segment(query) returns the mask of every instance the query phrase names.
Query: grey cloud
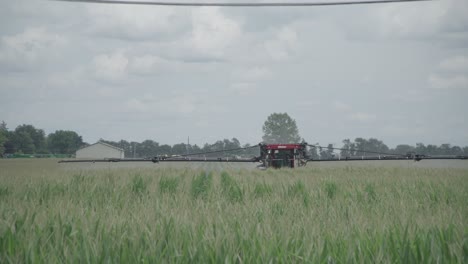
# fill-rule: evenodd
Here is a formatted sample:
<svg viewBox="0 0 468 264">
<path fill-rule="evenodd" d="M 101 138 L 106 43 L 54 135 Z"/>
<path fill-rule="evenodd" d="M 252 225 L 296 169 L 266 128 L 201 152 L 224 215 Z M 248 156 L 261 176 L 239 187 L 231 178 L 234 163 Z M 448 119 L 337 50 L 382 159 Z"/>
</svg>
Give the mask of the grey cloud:
<svg viewBox="0 0 468 264">
<path fill-rule="evenodd" d="M 139 6 L 123 6 L 101 5 L 87 5 L 85 16 L 90 20 L 86 24 L 85 32 L 95 37 L 104 37 L 120 39 L 128 41 L 135 41 L 154 40 L 163 41 L 172 39 L 175 36 L 183 35 L 190 30 L 190 12 L 186 9 L 178 9 L 167 7 L 161 7 L 155 8 Z"/>
<path fill-rule="evenodd" d="M 5 35 L 0 38 L 0 64 L 5 68 L 9 68 L 15 70 L 28 70 L 38 63 L 44 63 L 45 60 L 51 60 L 56 59 L 56 54 L 54 50 L 58 49 L 66 43 L 66 39 L 60 35 L 50 32 L 46 29 L 41 27 L 31 27 L 24 30 L 25 31 L 12 35 Z"/>
<path fill-rule="evenodd" d="M 466 19 L 458 2 L 436 1 L 428 9 L 426 2 L 403 5 L 288 9 L 177 9 L 164 11 L 148 7 L 141 15 L 138 8 L 125 8 L 112 14 L 114 7 L 106 8 L 82 4 L 35 1 L 8 1 L 0 9 L 0 40 L 20 36 L 32 28 L 41 28 L 49 40 L 58 36 L 66 41 L 56 45 L 33 37 L 34 59 L 28 59 L 27 53 L 15 52 L 4 40 L 0 50 L 3 57 L 0 69 L 0 112 L 10 128 L 23 123 L 31 123 L 52 133 L 54 129 L 72 129 L 78 131 L 89 143 L 101 138 L 139 140 L 150 138 L 163 143 L 177 143 L 189 136 L 197 144 L 222 138 L 237 137 L 243 142 L 257 143 L 261 138 L 261 125 L 271 112 L 287 112 L 297 120 L 302 135 L 307 141 L 340 143 L 343 138 L 376 136 L 391 145 L 404 142 L 442 143 L 441 133 L 449 136 L 454 144 L 466 144 L 466 136 L 459 131 L 468 131 L 466 122 L 449 122 L 447 116 L 462 120 L 468 93 L 467 89 L 431 89 L 430 76 L 466 76 L 464 62 L 468 49 L 463 44 Z M 14 72 L 15 62 L 28 62 L 26 70 Z M 398 17 L 408 26 L 398 27 Z M 415 18 L 417 12 L 425 13 Z"/>
<path fill-rule="evenodd" d="M 347 37 L 354 40 L 371 41 L 406 40 L 435 41 L 442 43 L 448 41 L 455 35 L 461 37 L 468 31 L 468 20 L 465 15 L 468 11 L 468 2 L 461 0 L 448 0 L 446 1 L 436 1 L 420 3 L 409 3 L 394 5 L 386 5 L 366 7 L 363 15 L 357 15 L 351 20 L 345 19 L 349 16 L 343 15 L 338 20 L 339 26 L 345 30 Z M 355 14 L 354 10 L 351 14 Z"/>
</svg>

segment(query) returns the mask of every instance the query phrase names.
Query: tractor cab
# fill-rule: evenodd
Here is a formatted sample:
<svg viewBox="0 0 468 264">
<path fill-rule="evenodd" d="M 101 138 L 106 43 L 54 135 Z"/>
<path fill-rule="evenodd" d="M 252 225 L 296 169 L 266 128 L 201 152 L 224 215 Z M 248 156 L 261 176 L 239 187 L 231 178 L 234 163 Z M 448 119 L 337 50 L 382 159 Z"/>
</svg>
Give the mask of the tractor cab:
<svg viewBox="0 0 468 264">
<path fill-rule="evenodd" d="M 267 167 L 280 168 L 293 168 L 303 166 L 305 165 L 307 160 L 306 151 L 307 144 L 260 144 L 262 167 L 269 168 Z"/>
</svg>

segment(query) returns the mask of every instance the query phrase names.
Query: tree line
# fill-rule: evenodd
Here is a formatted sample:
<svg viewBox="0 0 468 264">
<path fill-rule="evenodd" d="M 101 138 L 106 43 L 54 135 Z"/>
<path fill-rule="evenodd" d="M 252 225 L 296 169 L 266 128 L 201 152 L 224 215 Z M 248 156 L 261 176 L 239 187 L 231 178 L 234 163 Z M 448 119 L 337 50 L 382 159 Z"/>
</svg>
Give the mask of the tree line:
<svg viewBox="0 0 468 264">
<path fill-rule="evenodd" d="M 3 121 L 0 125 L 0 156 L 7 156 L 13 154 L 66 154 L 73 155 L 78 149 L 88 145 L 77 132 L 66 130 L 59 130 L 46 135 L 43 129 L 39 129 L 29 124 L 18 125 L 14 130 L 9 130 Z M 100 141 L 123 149 L 127 158 L 136 158 L 163 155 L 180 155 L 218 151 L 220 152 L 204 155 L 208 157 L 227 156 L 255 156 L 259 154 L 258 148 L 251 148 L 243 150 L 224 152 L 226 150 L 251 147 L 251 144 L 243 144 L 236 138 L 219 140 L 211 144 L 207 143 L 202 146 L 194 144 L 179 143 L 173 145 L 165 144 L 149 139 L 140 142 L 123 140 L 113 141 L 102 139 Z M 339 155 L 343 156 L 376 155 L 372 153 L 363 153 L 358 151 L 363 150 L 382 153 L 397 154 L 415 153 L 429 155 L 468 155 L 468 146 L 462 147 L 445 144 L 437 145 L 418 143 L 413 146 L 405 144 L 398 145 L 394 148 L 390 148 L 380 140 L 373 138 L 366 139 L 362 138 L 357 138 L 352 141 L 348 139 L 342 140 L 343 146 L 335 146 L 329 143 L 327 146 L 310 148 L 309 155 L 313 158 L 329 158 Z M 301 140 L 294 120 L 285 114 L 273 114 L 268 118 L 263 127 L 264 134 L 263 141 L 267 143 L 295 143 Z M 293 126 L 285 130 L 284 126 Z M 341 148 L 337 152 L 334 148 Z"/>
<path fill-rule="evenodd" d="M 7 125 L 4 121 L 0 125 L 0 156 L 7 156 L 11 154 L 68 154 L 73 155 L 77 150 L 90 144 L 83 141 L 82 137 L 73 131 L 65 130 L 58 130 L 47 135 L 43 129 L 39 129 L 29 124 L 18 125 L 15 130 L 8 130 Z M 222 151 L 218 153 L 206 154 L 207 157 L 214 157 L 223 154 L 222 150 L 226 150 L 251 147 L 249 144 L 241 144 L 237 138 L 219 140 L 212 144 L 205 143 L 203 146 L 181 143 L 173 145 L 162 144 L 150 139 L 139 142 L 122 140 L 118 141 L 111 141 L 100 138 L 100 141 L 114 146 L 123 149 L 125 153 L 125 157 L 148 157 L 162 155 L 178 155 L 217 151 Z M 245 150 L 231 151 L 225 155 L 235 155 L 250 156 L 257 155 L 258 150 L 254 149 L 247 149 Z"/>
<path fill-rule="evenodd" d="M 0 126 L 0 155 L 9 154 L 73 154 L 81 147 L 87 145 L 83 141 L 81 136 L 79 136 L 75 131 L 58 130 L 53 133 L 46 135 L 43 129 L 39 129 L 31 125 L 24 124 L 18 126 L 13 130 L 8 130 L 7 125 L 3 120 Z"/>
<path fill-rule="evenodd" d="M 335 157 L 338 155 L 342 157 L 359 156 L 375 156 L 377 152 L 384 155 L 389 154 L 393 154 L 404 155 L 410 153 L 429 155 L 463 155 L 468 156 L 468 146 L 463 147 L 453 146 L 450 144 L 442 144 L 438 146 L 432 144 L 426 145 L 422 143 L 418 143 L 414 146 L 403 144 L 398 145 L 394 148 L 390 148 L 380 140 L 373 138 L 366 139 L 362 138 L 357 138 L 352 141 L 349 138 L 342 141 L 343 145 L 340 147 L 333 146 L 333 144 L 329 144 L 325 147 L 317 147 L 309 149 L 309 154 L 312 158 L 321 159 L 327 159 Z"/>
</svg>

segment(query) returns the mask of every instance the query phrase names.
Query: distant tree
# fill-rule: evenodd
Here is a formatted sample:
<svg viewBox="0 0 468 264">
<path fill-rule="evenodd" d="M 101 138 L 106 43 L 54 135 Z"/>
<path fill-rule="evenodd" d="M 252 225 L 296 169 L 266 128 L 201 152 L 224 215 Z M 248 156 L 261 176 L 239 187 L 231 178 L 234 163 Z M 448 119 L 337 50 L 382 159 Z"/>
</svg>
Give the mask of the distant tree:
<svg viewBox="0 0 468 264">
<path fill-rule="evenodd" d="M 172 146 L 172 154 L 177 155 L 182 155 L 187 154 L 188 149 L 188 145 L 184 143 L 180 143 Z"/>
<path fill-rule="evenodd" d="M 4 157 L 3 156 L 5 152 L 5 147 L 4 145 L 7 139 L 6 134 L 5 134 L 1 132 L 0 133 L 0 157 Z"/>
<path fill-rule="evenodd" d="M 450 154 L 455 155 L 463 155 L 464 153 L 463 149 L 461 147 L 457 146 L 453 146 L 450 151 Z"/>
<path fill-rule="evenodd" d="M 5 121 L 2 121 L 0 124 L 0 131 L 8 131 L 7 125 Z"/>
<path fill-rule="evenodd" d="M 13 143 L 15 146 L 16 150 L 25 153 L 47 153 L 46 145 L 46 141 L 45 134 L 44 130 L 40 129 L 36 129 L 33 125 L 28 125 L 24 124 L 17 127 L 14 132 L 15 136 L 14 135 Z M 33 146 L 30 146 L 31 140 Z"/>
<path fill-rule="evenodd" d="M 8 131 L 6 123 L 3 120 L 2 123 L 0 125 L 0 157 L 3 157 L 3 155 L 5 152 L 5 144 L 7 141 Z"/>
<path fill-rule="evenodd" d="M 57 130 L 56 132 L 49 134 L 47 139 L 49 152 L 53 153 L 62 154 L 74 154 L 78 149 L 84 145 L 81 135 L 80 137 L 76 132 L 72 131 Z"/>
<path fill-rule="evenodd" d="M 345 157 L 348 156 L 352 156 L 356 155 L 355 151 L 356 149 L 356 145 L 355 143 L 350 141 L 350 139 L 346 139 L 342 141 L 343 143 L 344 144 L 340 153 L 340 155 Z"/>
<path fill-rule="evenodd" d="M 257 147 L 254 148 L 249 144 L 248 143 L 242 146 L 242 147 L 248 149 L 246 149 L 241 152 L 243 156 L 248 157 L 257 156 L 261 153 L 259 153 L 259 148 Z M 250 148 L 251 147 L 253 148 Z"/>
<path fill-rule="evenodd" d="M 419 154 L 426 154 L 426 146 L 422 143 L 416 143 L 416 146 L 414 151 Z"/>
<path fill-rule="evenodd" d="M 441 150 L 439 149 L 437 145 L 434 145 L 430 144 L 425 147 L 425 151 L 418 154 L 434 155 L 438 155 L 441 154 Z"/>
<path fill-rule="evenodd" d="M 415 151 L 415 147 L 405 144 L 400 144 L 402 145 L 397 145 L 395 149 L 392 150 L 393 153 L 398 154 L 406 154 L 411 153 Z"/>
<path fill-rule="evenodd" d="M 450 144 L 442 144 L 439 148 L 437 152 L 439 152 L 436 154 L 443 155 L 448 155 L 452 154 L 452 148 Z"/>
<path fill-rule="evenodd" d="M 318 152 L 318 148 L 314 147 L 311 147 L 310 149 L 309 147 L 308 154 L 311 159 L 318 159 L 320 158 L 320 154 Z"/>
<path fill-rule="evenodd" d="M 118 143 L 118 147 L 124 150 L 124 156 L 127 157 L 132 157 L 133 155 L 132 151 L 132 147 L 131 143 L 125 140 L 120 140 Z"/>
<path fill-rule="evenodd" d="M 29 133 L 25 131 L 15 131 L 12 136 L 11 138 L 11 142 L 14 146 L 15 152 L 20 153 L 29 154 L 33 154 L 36 152 L 36 148 L 34 142 L 34 141 Z"/>
<path fill-rule="evenodd" d="M 369 155 L 371 156 L 376 154 L 363 152 L 362 151 L 380 152 L 382 153 L 386 153 L 390 152 L 388 146 L 383 143 L 384 142 L 374 138 L 367 139 L 361 138 L 356 138 L 354 141 L 355 148 L 355 152 L 354 155 L 362 155 L 366 156 Z"/>
<path fill-rule="evenodd" d="M 137 148 L 137 152 L 139 157 L 150 157 L 157 156 L 159 151 L 159 143 L 152 140 L 146 140 L 139 144 Z"/>
<path fill-rule="evenodd" d="M 4 147 L 4 153 L 7 154 L 12 154 L 16 152 L 16 148 L 13 141 L 14 135 L 14 131 L 7 131 L 6 134 L 6 140 L 3 145 Z"/>
<path fill-rule="evenodd" d="M 300 142 L 301 138 L 295 120 L 290 117 L 287 113 L 272 113 L 267 119 L 264 124 L 262 129 L 264 134 L 262 138 L 264 143 L 296 143 Z"/>
<path fill-rule="evenodd" d="M 202 151 L 200 147 L 199 146 L 195 144 L 196 145 L 189 145 L 190 149 L 190 151 L 188 152 L 193 153 L 200 153 Z"/>
<path fill-rule="evenodd" d="M 172 155 L 172 147 L 170 145 L 164 144 L 159 147 L 159 154 L 162 155 Z"/>
<path fill-rule="evenodd" d="M 328 144 L 327 148 L 319 148 L 320 154 L 320 158 L 323 159 L 330 159 L 334 157 L 334 155 L 333 144 Z"/>
</svg>

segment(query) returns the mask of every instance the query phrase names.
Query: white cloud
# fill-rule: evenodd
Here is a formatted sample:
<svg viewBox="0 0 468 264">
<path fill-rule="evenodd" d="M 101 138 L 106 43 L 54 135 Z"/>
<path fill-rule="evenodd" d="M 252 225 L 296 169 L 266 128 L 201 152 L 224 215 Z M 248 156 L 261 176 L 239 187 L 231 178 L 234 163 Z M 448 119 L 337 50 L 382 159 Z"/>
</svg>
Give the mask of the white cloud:
<svg viewBox="0 0 468 264">
<path fill-rule="evenodd" d="M 252 96 L 256 94 L 258 90 L 259 86 L 258 84 L 263 81 L 271 79 L 273 77 L 272 73 L 268 68 L 260 66 L 255 66 L 248 68 L 244 68 L 236 70 L 231 74 L 232 82 L 229 88 L 229 90 L 241 96 Z"/>
<path fill-rule="evenodd" d="M 434 74 L 429 77 L 429 82 L 432 87 L 438 89 L 468 89 L 468 77 L 466 76 L 460 75 L 444 76 L 436 74 Z"/>
<path fill-rule="evenodd" d="M 254 67 L 246 72 L 244 76 L 244 79 L 249 80 L 264 80 L 272 77 L 272 74 L 270 70 L 264 67 Z"/>
<path fill-rule="evenodd" d="M 341 101 L 334 101 L 333 103 L 333 107 L 339 111 L 349 111 L 351 110 L 351 106 Z"/>
<path fill-rule="evenodd" d="M 436 72 L 432 74 L 428 77 L 428 81 L 431 87 L 438 89 L 468 89 L 468 57 L 461 55 L 453 57 L 447 58 L 440 62 L 439 66 Z"/>
<path fill-rule="evenodd" d="M 238 82 L 231 84 L 231 85 L 229 89 L 234 92 L 242 96 L 251 96 L 255 94 L 257 88 L 255 84 L 250 82 Z"/>
<path fill-rule="evenodd" d="M 362 112 L 357 112 L 350 115 L 349 118 L 354 121 L 365 122 L 370 122 L 376 120 L 376 116 L 377 115 L 368 113 Z"/>
<path fill-rule="evenodd" d="M 22 32 L 14 35 L 4 36 L 1 38 L 0 63 L 21 69 L 27 68 L 41 60 L 50 59 L 56 56 L 57 49 L 66 42 L 65 38 L 57 34 L 50 33 L 46 28 L 40 27 L 31 27 L 26 29 Z"/>
<path fill-rule="evenodd" d="M 104 54 L 98 55 L 94 58 L 93 63 L 95 76 L 98 78 L 108 80 L 116 80 L 124 78 L 128 72 L 129 60 L 123 52 L 119 51 L 112 54 Z"/>
<path fill-rule="evenodd" d="M 128 111 L 135 112 L 133 111 L 140 112 L 146 112 L 150 110 L 149 107 L 150 106 L 149 104 L 145 104 L 142 100 L 135 98 L 131 98 L 125 102 L 125 106 Z"/>
<path fill-rule="evenodd" d="M 447 7 L 441 0 L 440 3 L 421 3 L 414 5 L 389 5 L 381 8 L 375 15 L 375 16 L 379 22 L 379 31 L 382 36 L 417 37 L 431 35 L 438 30 L 441 24 L 439 20 L 443 19 L 447 11 Z"/>
<path fill-rule="evenodd" d="M 135 56 L 130 59 L 129 66 L 129 71 L 134 74 L 145 75 L 149 74 L 151 75 L 160 74 L 164 72 L 173 71 L 178 71 L 182 67 L 183 67 L 182 63 L 175 61 L 171 61 L 167 60 L 155 55 L 146 54 L 141 56 Z"/>
<path fill-rule="evenodd" d="M 224 56 L 227 48 L 234 46 L 236 41 L 242 36 L 242 28 L 240 24 L 234 20 L 229 18 L 223 14 L 219 8 L 206 7 L 204 8 L 197 8 L 192 11 L 192 31 L 190 44 L 198 51 L 203 54 L 215 56 Z"/>
<path fill-rule="evenodd" d="M 13 128 L 16 124 L 29 123 L 49 131 L 66 127 L 87 132 L 83 135 L 87 141 L 109 136 L 144 139 L 157 135 L 160 142 L 173 143 L 178 140 L 174 131 L 190 131 L 190 136 L 202 143 L 229 135 L 254 144 L 261 136 L 261 124 L 271 112 L 287 112 L 300 123 L 301 134 L 312 136 L 319 142 L 336 142 L 352 136 L 387 136 L 384 143 L 396 144 L 402 141 L 435 143 L 442 134 L 452 135 L 457 144 L 466 144 L 466 136 L 456 131 L 467 131 L 467 122 L 425 127 L 425 134 L 403 134 L 398 139 L 383 129 L 387 124 L 403 129 L 414 126 L 417 120 L 445 120 L 447 116 L 459 115 L 465 108 L 468 89 L 459 89 L 466 85 L 467 31 L 466 0 L 448 0 L 398 4 L 324 8 L 234 9 L 137 7 L 46 1 L 42 4 L 27 0 L 6 1 L 0 10 L 0 54 L 0 104 L 7 123 Z M 415 120 L 380 120 L 391 115 L 407 116 L 409 112 Z M 358 41 L 345 37 L 353 34 L 363 38 Z M 21 69 L 30 64 L 26 71 L 11 72 L 10 68 Z M 415 109 L 426 109 L 429 104 L 432 111 L 415 111 Z M 118 125 L 117 132 L 109 132 L 114 125 Z M 207 126 L 193 130 L 204 121 Z M 251 128 L 251 133 L 245 134 L 245 127 Z M 61 118 L 65 112 L 70 118 Z"/>
<path fill-rule="evenodd" d="M 341 28 L 345 29 L 346 34 L 354 39 L 377 40 L 402 40 L 406 39 L 427 41 L 429 39 L 436 40 L 453 38 L 455 35 L 466 40 L 466 35 L 468 24 L 468 1 L 464 0 L 445 0 L 441 1 L 430 1 L 382 5 L 362 6 L 367 12 L 363 13 L 358 17 L 351 19 L 347 16 L 342 16 L 339 23 Z"/>
<path fill-rule="evenodd" d="M 466 56 L 461 55 L 453 57 L 443 60 L 440 64 L 440 69 L 451 72 L 462 73 L 468 74 L 468 57 Z"/>
<path fill-rule="evenodd" d="M 161 7 L 155 8 L 140 6 L 134 6 L 128 5 L 124 6 L 118 5 L 89 5 L 87 9 L 88 15 L 91 22 L 88 29 L 91 33 L 107 37 L 111 37 L 138 40 L 156 38 L 161 38 L 161 35 L 179 33 L 184 27 L 186 28 L 189 23 L 186 12 L 181 9 L 176 9 L 172 7 Z"/>
<path fill-rule="evenodd" d="M 277 31 L 273 39 L 271 39 L 265 42 L 265 48 L 270 57 L 275 60 L 284 60 L 288 59 L 293 55 L 296 50 L 298 46 L 298 37 L 296 31 L 289 27 L 284 27 Z"/>
<path fill-rule="evenodd" d="M 260 66 L 253 66 L 255 67 L 244 68 L 237 70 L 232 73 L 232 78 L 237 80 L 248 81 L 257 81 L 264 80 L 268 79 L 272 77 L 272 73 L 271 72 L 268 68 Z"/>
<path fill-rule="evenodd" d="M 146 93 L 140 96 L 129 98 L 124 104 L 126 112 L 141 114 L 148 116 L 157 115 L 173 117 L 173 118 L 193 115 L 194 114 L 201 115 L 213 112 L 214 111 L 221 112 L 223 107 L 219 107 L 216 102 L 213 102 L 206 98 L 201 94 L 194 92 L 182 93 L 174 92 L 170 92 L 156 95 L 150 92 L 151 93 Z"/>
</svg>

